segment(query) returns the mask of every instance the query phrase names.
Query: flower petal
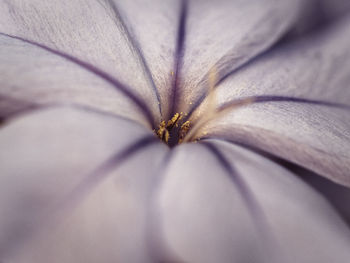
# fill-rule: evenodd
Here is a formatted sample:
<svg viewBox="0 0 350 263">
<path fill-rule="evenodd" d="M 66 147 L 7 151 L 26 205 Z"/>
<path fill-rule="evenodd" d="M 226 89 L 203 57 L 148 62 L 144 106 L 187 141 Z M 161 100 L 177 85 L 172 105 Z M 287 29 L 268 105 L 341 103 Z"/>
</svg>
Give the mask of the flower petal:
<svg viewBox="0 0 350 263">
<path fill-rule="evenodd" d="M 346 0 L 311 0 L 305 2 L 304 6 L 302 11 L 303 13 L 301 17 L 297 22 L 293 29 L 293 32 L 290 33 L 288 38 L 290 39 L 296 36 L 301 36 L 311 31 L 328 25 L 334 22 L 350 12 L 350 2 Z"/>
<path fill-rule="evenodd" d="M 19 40 L 0 35 L 0 56 L 1 60 L 0 67 L 0 83 L 1 87 L 0 96 L 0 113 L 2 118 L 8 115 L 26 108 L 30 105 L 44 105 L 61 103 L 70 104 L 77 104 L 90 107 L 143 122 L 147 124 L 147 120 L 140 109 L 111 84 L 98 77 L 92 73 L 63 58 L 42 49 Z"/>
<path fill-rule="evenodd" d="M 20 0 L 4 1 L 0 4 L 0 32 L 15 37 L 19 37 L 30 42 L 36 43 L 85 62 L 99 69 L 108 76 L 114 76 L 121 83 L 127 86 L 130 91 L 145 101 L 153 113 L 159 117 L 159 109 L 157 93 L 150 78 L 146 73 L 146 67 L 136 51 L 120 17 L 116 16 L 112 8 L 104 1 L 83 0 L 73 1 L 66 0 L 62 1 L 45 1 L 35 0 L 31 2 Z"/>
<path fill-rule="evenodd" d="M 320 262 L 345 262 L 349 257 L 350 231 L 331 206 L 314 190 L 288 171 L 260 156 L 236 146 L 223 142 L 214 142 L 213 144 L 222 156 L 206 150 L 205 146 L 198 144 L 178 147 L 175 152 L 170 162 L 158 194 L 155 199 L 163 232 L 164 239 L 175 255 L 185 262 Z M 249 209 L 241 186 L 235 183 L 233 177 L 239 177 L 246 185 L 261 210 L 260 218 Z M 220 160 L 224 158 L 230 166 L 235 174 L 230 174 Z M 268 223 L 264 225 L 263 218 Z"/>
<path fill-rule="evenodd" d="M 291 98 L 299 98 L 333 103 L 341 103 L 349 105 L 350 93 L 348 86 L 350 78 L 350 51 L 348 43 L 348 38 L 350 34 L 350 19 L 348 18 L 331 28 L 318 34 L 297 42 L 280 47 L 233 75 L 218 87 L 218 101 L 221 106 L 228 101 L 244 97 L 269 96 L 287 96 L 286 102 L 256 103 L 241 109 L 233 111 L 221 119 L 208 124 L 207 130 L 210 134 L 223 135 L 230 139 L 270 152 L 325 176 L 332 180 L 345 185 L 350 186 L 349 172 L 350 168 L 350 120 L 349 107 L 345 109 L 309 103 L 299 103 Z"/>
<path fill-rule="evenodd" d="M 301 9 L 301 1 L 277 1 L 273 0 L 233 1 L 224 0 L 214 1 L 201 0 L 203 1 L 189 1 L 184 48 L 184 56 L 178 83 L 177 89 L 180 89 L 181 104 L 179 107 L 182 111 L 186 111 L 191 105 L 197 99 L 206 92 L 211 70 L 215 71 L 217 80 L 219 81 L 237 68 L 273 45 L 284 34 L 289 30 L 298 18 L 298 15 Z"/>
<path fill-rule="evenodd" d="M 337 184 L 323 177 L 318 176 L 318 175 L 311 172 L 298 167 L 295 171 L 300 173 L 300 178 L 308 183 L 318 191 L 329 200 L 331 204 L 335 207 L 350 227 L 350 209 L 349 205 L 350 199 L 350 188 Z"/>
<path fill-rule="evenodd" d="M 177 43 L 178 31 L 181 15 L 181 1 L 165 0 L 144 0 L 122 1 L 113 0 L 114 5 L 119 11 L 127 28 L 128 28 L 145 59 L 145 61 L 148 66 L 155 85 L 159 93 L 163 118 L 169 114 L 169 98 L 175 75 L 175 62 Z"/>
<path fill-rule="evenodd" d="M 23 116 L 2 128 L 0 135 L 0 212 L 0 260 L 6 262 L 146 262 L 150 261 L 146 239 L 146 217 L 148 204 L 147 200 L 148 192 L 152 189 L 158 164 L 167 150 L 157 139 L 153 138 L 156 143 L 143 148 L 134 148 L 134 152 L 122 165 L 115 160 L 107 165 L 103 165 L 110 157 L 121 152 L 150 133 L 138 125 L 132 122 L 83 110 L 68 108 L 51 108 Z"/>
<path fill-rule="evenodd" d="M 346 0 L 318 0 L 323 11 L 328 19 L 336 18 L 349 13 L 350 11 L 350 2 Z"/>
</svg>

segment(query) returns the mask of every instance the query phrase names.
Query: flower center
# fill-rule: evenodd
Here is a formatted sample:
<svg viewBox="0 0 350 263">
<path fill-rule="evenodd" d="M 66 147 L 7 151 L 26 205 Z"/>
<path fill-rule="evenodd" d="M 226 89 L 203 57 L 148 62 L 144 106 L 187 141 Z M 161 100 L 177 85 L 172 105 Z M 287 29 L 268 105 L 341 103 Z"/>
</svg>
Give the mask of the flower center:
<svg viewBox="0 0 350 263">
<path fill-rule="evenodd" d="M 210 70 L 208 78 L 208 88 L 207 93 L 204 100 L 198 105 L 192 113 L 188 116 L 182 112 L 174 114 L 172 118 L 167 121 L 161 121 L 158 128 L 155 132 L 160 139 L 165 143 L 171 147 L 184 142 L 195 141 L 199 139 L 199 130 L 203 128 L 204 125 L 215 116 L 217 116 L 218 112 L 216 106 L 216 100 L 214 88 L 216 83 L 218 74 L 215 67 Z"/>
<path fill-rule="evenodd" d="M 170 146 L 174 146 L 183 142 L 184 139 L 191 127 L 191 125 L 190 121 L 185 121 L 184 122 L 183 117 L 187 115 L 182 113 L 176 113 L 171 119 L 167 121 L 163 121 L 160 123 L 156 132 L 157 136 L 164 142 Z"/>
</svg>

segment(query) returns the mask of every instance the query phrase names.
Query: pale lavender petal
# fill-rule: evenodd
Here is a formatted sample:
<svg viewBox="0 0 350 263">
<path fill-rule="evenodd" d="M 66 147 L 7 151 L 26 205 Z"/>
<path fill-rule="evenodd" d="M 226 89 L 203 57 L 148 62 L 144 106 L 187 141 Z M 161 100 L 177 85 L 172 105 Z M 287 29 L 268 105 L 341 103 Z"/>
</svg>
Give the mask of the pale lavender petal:
<svg viewBox="0 0 350 263">
<path fill-rule="evenodd" d="M 203 0 L 201 1 L 188 1 L 188 7 L 184 42 L 183 59 L 175 94 L 175 99 L 181 99 L 175 107 L 186 111 L 207 89 L 209 73 L 212 68 L 217 74 L 217 81 L 219 81 L 229 73 L 270 47 L 284 34 L 289 30 L 298 18 L 301 7 L 301 1 L 277 1 L 273 0 L 233 1 L 224 0 L 216 1 L 211 1 Z"/>
<path fill-rule="evenodd" d="M 62 52 L 95 66 L 108 75 L 116 78 L 140 98 L 144 100 L 155 116 L 159 117 L 159 108 L 157 95 L 142 60 L 132 44 L 130 37 L 126 32 L 120 17 L 116 16 L 110 5 L 104 1 L 85 0 L 71 1 L 67 0 L 61 1 L 45 1 L 35 0 L 30 2 L 21 0 L 2 1 L 0 5 L 0 32 L 16 37 L 20 37 L 26 40 L 38 43 L 57 51 Z"/>
<path fill-rule="evenodd" d="M 320 2 L 320 5 L 325 15 L 328 19 L 337 18 L 350 12 L 350 2 L 347 0 L 316 0 Z"/>
<path fill-rule="evenodd" d="M 178 28 L 180 23 L 182 8 L 180 3 L 185 1 L 161 0 L 145 0 L 121 1 L 113 0 L 115 7 L 123 18 L 125 24 L 144 57 L 155 85 L 159 93 L 162 112 L 164 119 L 169 113 L 169 97 L 173 84 L 175 76 L 176 51 L 178 39 Z"/>
<path fill-rule="evenodd" d="M 69 263 L 80 262 L 147 262 L 151 261 L 146 240 L 146 232 L 147 197 L 152 188 L 158 164 L 168 149 L 156 141 L 152 146 L 146 143 L 144 148 L 124 150 L 144 138 L 152 136 L 150 132 L 132 122 L 90 111 L 68 108 L 53 108 L 27 114 L 7 124 L 2 128 L 0 136 L 0 197 L 0 261 L 9 262 L 65 262 Z M 121 152 L 131 156 L 121 164 L 110 162 L 122 160 L 110 158 Z M 102 165 L 111 167 L 97 169 Z"/>
<path fill-rule="evenodd" d="M 0 95 L 0 111 L 1 117 L 6 117 L 7 115 L 25 108 L 29 105 L 42 105 L 62 103 L 70 104 L 77 104 L 94 108 L 103 111 L 137 120 L 143 123 L 147 124 L 148 120 L 143 111 L 133 100 L 118 89 L 112 83 L 107 81 L 90 71 L 62 57 L 20 40 L 0 35 L 0 56 L 1 60 L 0 67 L 0 84 L 1 88 Z"/>
<path fill-rule="evenodd" d="M 163 231 L 163 240 L 169 246 L 169 250 L 184 262 L 248 262 L 252 263 L 271 262 L 297 262 L 301 263 L 312 262 L 346 262 L 350 255 L 348 248 L 350 244 L 350 233 L 349 228 L 325 199 L 300 179 L 280 166 L 256 154 L 225 142 L 214 142 L 214 145 L 232 167 L 236 174 L 229 174 L 215 154 L 199 143 L 176 148 L 166 170 L 164 178 L 155 200 L 160 218 Z M 239 176 L 245 182 L 262 211 L 261 218 L 266 218 L 265 232 L 261 228 L 264 224 L 257 224 L 257 219 L 247 205 L 239 185 L 233 182 L 231 176 Z M 261 233 L 270 233 L 270 239 Z"/>
<path fill-rule="evenodd" d="M 311 185 L 313 187 L 329 200 L 330 202 L 337 210 L 348 224 L 350 227 L 350 205 L 349 207 L 350 199 L 350 188 L 335 183 L 308 170 L 306 170 L 300 167 L 295 167 L 295 165 L 291 166 L 290 164 L 290 169 L 294 172 L 300 174 L 300 178 Z"/>
<path fill-rule="evenodd" d="M 317 30 L 332 23 L 346 15 L 350 12 L 350 2 L 347 0 L 310 0 L 305 2 L 302 11 L 302 15 L 293 28 L 288 37 L 302 36 L 308 33 L 313 30 Z"/>
<path fill-rule="evenodd" d="M 244 97 L 265 95 L 284 96 L 291 98 L 284 102 L 276 102 L 253 104 L 239 110 L 235 110 L 218 120 L 209 124 L 206 130 L 211 134 L 222 135 L 239 142 L 263 149 L 321 174 L 336 182 L 350 186 L 349 172 L 350 168 L 350 119 L 349 108 L 344 109 L 311 103 L 298 103 L 294 98 L 322 101 L 333 104 L 340 103 L 349 105 L 350 93 L 349 85 L 350 77 L 350 52 L 348 39 L 350 35 L 350 19 L 348 18 L 330 28 L 303 40 L 282 46 L 278 49 L 267 54 L 233 75 L 218 87 L 218 99 L 220 104 Z"/>
</svg>

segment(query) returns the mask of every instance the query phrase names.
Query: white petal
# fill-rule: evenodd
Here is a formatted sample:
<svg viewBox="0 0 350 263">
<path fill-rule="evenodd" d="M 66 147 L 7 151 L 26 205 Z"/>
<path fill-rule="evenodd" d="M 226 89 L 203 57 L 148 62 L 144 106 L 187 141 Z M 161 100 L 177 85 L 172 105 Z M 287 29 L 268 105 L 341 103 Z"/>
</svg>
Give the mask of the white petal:
<svg viewBox="0 0 350 263">
<path fill-rule="evenodd" d="M 328 199 L 334 206 L 348 224 L 350 227 L 350 205 L 349 207 L 350 199 L 350 188 L 334 183 L 327 179 L 319 176 L 315 174 L 308 171 L 301 171 L 301 179 L 305 180 L 308 183 Z"/>
<path fill-rule="evenodd" d="M 346 0 L 319 0 L 320 4 L 320 5 L 326 16 L 326 17 L 331 18 L 336 18 L 343 15 L 348 14 L 350 10 L 350 2 Z"/>
<path fill-rule="evenodd" d="M 317 30 L 334 22 L 346 15 L 350 13 L 350 2 L 347 0 L 310 0 L 308 1 L 304 1 L 304 5 L 302 11 L 302 15 L 293 28 L 292 32 L 289 33 L 289 38 L 309 33 L 313 30 Z"/>
<path fill-rule="evenodd" d="M 113 156 L 149 134 L 145 129 L 131 122 L 97 113 L 71 109 L 49 109 L 24 116 L 2 128 L 0 135 L 0 212 L 0 260 L 6 262 L 65 262 L 69 263 L 82 262 L 146 262 L 150 260 L 146 239 L 147 197 L 156 175 L 155 170 L 166 151 L 165 147 L 157 142 L 136 152 L 118 169 L 111 167 L 103 172 L 93 172 Z"/>
<path fill-rule="evenodd" d="M 350 186 L 349 172 L 350 168 L 350 118 L 349 109 L 338 109 L 330 106 L 293 102 L 271 102 L 260 104 L 254 104 L 232 112 L 221 119 L 208 125 L 207 131 L 224 134 L 231 139 L 265 150 L 317 172 L 335 181 Z M 218 87 L 218 100 L 220 105 L 231 100 L 249 96 L 272 95 L 292 97 L 324 101 L 328 103 L 344 103 L 349 105 L 350 93 L 348 86 L 350 78 L 350 51 L 347 38 L 350 34 L 350 18 L 324 32 L 301 41 L 284 46 L 270 53 L 238 72 Z"/>
<path fill-rule="evenodd" d="M 148 75 L 146 74 L 145 67 L 127 35 L 119 17 L 117 17 L 110 5 L 103 1 L 86 0 L 68 1 L 70 0 L 58 1 L 53 0 L 47 1 L 34 0 L 29 2 L 21 0 L 15 0 L 13 1 L 2 1 L 0 5 L 0 32 L 13 36 L 20 37 L 26 40 L 35 42 L 72 56 L 83 61 L 93 65 L 109 75 L 115 77 L 122 83 L 128 86 L 129 89 L 139 97 L 144 99 L 151 111 L 159 117 L 159 107 L 155 89 Z"/>
<path fill-rule="evenodd" d="M 222 0 L 218 1 L 211 1 L 203 0 L 201 1 L 191 1 L 188 8 L 188 18 L 186 28 L 183 65 L 181 67 L 180 83 L 178 85 L 179 92 L 181 97 L 181 110 L 186 111 L 190 105 L 201 95 L 201 92 L 206 92 L 211 68 L 216 73 L 216 77 L 218 81 L 223 78 L 229 73 L 270 47 L 285 33 L 289 30 L 298 17 L 300 9 L 300 1 L 290 1 L 262 0 L 245 1 L 241 0 L 235 1 Z"/>
<path fill-rule="evenodd" d="M 185 262 L 297 262 L 301 263 L 322 262 L 345 262 L 349 257 L 350 233 L 348 228 L 327 202 L 316 192 L 291 173 L 268 160 L 241 148 L 217 141 L 216 146 L 236 171 L 236 175 L 228 174 L 218 157 L 199 144 L 181 147 L 177 148 L 169 165 L 161 187 L 156 199 L 163 229 L 164 238 L 174 254 Z M 232 180 L 234 176 L 239 176 L 250 190 L 260 210 L 260 215 L 250 209 L 242 194 L 243 189 Z M 247 192 L 243 193 L 247 197 Z"/>
<path fill-rule="evenodd" d="M 130 32 L 138 43 L 141 51 L 149 68 L 160 97 L 163 118 L 169 114 L 169 106 L 170 91 L 173 85 L 175 74 L 175 60 L 178 30 L 181 14 L 181 1 L 165 0 L 144 0 L 122 1 L 114 0 L 115 5 L 119 9 L 125 23 Z"/>
<path fill-rule="evenodd" d="M 7 115 L 20 110 L 32 104 L 41 105 L 64 103 L 78 104 L 91 107 L 99 110 L 134 119 L 147 124 L 147 119 L 140 108 L 137 107 L 131 100 L 126 97 L 115 87 L 92 73 L 65 59 L 40 48 L 21 41 L 0 35 L 0 56 L 1 60 L 0 65 L 0 84 L 1 88 L 0 95 L 0 113 L 2 117 L 6 117 Z"/>
</svg>

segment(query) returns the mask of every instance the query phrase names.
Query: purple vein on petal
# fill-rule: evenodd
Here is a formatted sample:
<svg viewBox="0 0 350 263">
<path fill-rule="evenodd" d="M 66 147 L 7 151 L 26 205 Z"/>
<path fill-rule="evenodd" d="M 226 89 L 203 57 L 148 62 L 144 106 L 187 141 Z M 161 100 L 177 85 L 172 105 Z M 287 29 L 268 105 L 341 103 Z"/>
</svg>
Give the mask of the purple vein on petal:
<svg viewBox="0 0 350 263">
<path fill-rule="evenodd" d="M 161 218 L 157 209 L 156 205 L 151 205 L 147 211 L 146 222 L 147 230 L 145 240 L 152 262 L 159 263 L 183 263 L 169 248 L 166 244 L 165 236 Z M 147 197 L 150 203 L 155 202 L 157 194 L 161 188 L 162 184 L 166 179 L 167 170 L 171 162 L 172 158 L 174 154 L 174 151 L 168 151 L 163 158 L 160 164 L 158 169 L 157 176 Z"/>
<path fill-rule="evenodd" d="M 56 50 L 45 45 L 21 37 L 15 36 L 0 32 L 0 35 L 14 39 L 16 39 L 29 44 L 40 48 L 52 53 L 69 61 L 78 65 L 88 71 L 94 74 L 110 84 L 116 89 L 123 93 L 127 97 L 138 107 L 147 119 L 154 129 L 155 125 L 153 116 L 147 105 L 144 101 L 131 91 L 129 87 L 123 84 L 118 80 L 97 67 L 90 64 L 75 57 L 65 53 L 61 51 Z"/>
<path fill-rule="evenodd" d="M 324 182 L 328 187 L 330 186 L 338 191 L 349 190 L 349 188 L 345 186 L 332 181 L 324 175 L 308 168 L 300 164 L 298 164 L 279 155 L 255 146 L 232 139 L 225 136 L 209 136 L 201 138 L 201 141 L 213 140 L 217 141 L 221 141 L 233 145 L 241 147 L 256 154 L 260 155 L 268 159 L 278 165 L 283 167 L 310 185 L 318 191 L 321 190 L 315 185 L 313 180 L 309 181 L 310 177 L 317 178 L 317 182 Z M 341 210 L 341 204 L 336 202 L 329 196 L 325 196 L 328 201 L 333 205 L 340 215 L 347 223 L 350 227 L 350 218 L 345 217 Z"/>
<path fill-rule="evenodd" d="M 186 0 L 182 0 L 180 9 L 178 29 L 177 33 L 176 48 L 174 62 L 174 78 L 172 84 L 172 88 L 170 96 L 170 103 L 169 107 L 170 111 L 170 115 L 169 118 L 174 115 L 177 108 L 180 95 L 179 86 L 181 70 L 180 69 L 183 63 L 183 59 L 185 51 L 186 28 L 186 24 L 188 11 L 188 3 Z"/>
<path fill-rule="evenodd" d="M 285 38 L 281 37 L 276 43 L 265 50 L 249 59 L 236 67 L 227 73 L 223 75 L 219 75 L 217 80 L 215 84 L 215 88 L 216 88 L 225 80 L 248 65 L 252 64 L 253 63 L 265 55 L 271 50 L 277 46 L 281 44 L 280 43 Z M 196 101 L 194 101 L 189 111 L 188 115 L 191 115 L 203 102 L 207 96 L 209 91 L 205 90 L 199 97 Z M 209 73 L 207 73 L 200 83 L 202 83 L 205 81 L 205 77 L 208 77 Z"/>
<path fill-rule="evenodd" d="M 224 104 L 220 107 L 219 107 L 218 111 L 223 111 L 240 104 L 245 105 L 258 103 L 279 102 L 285 102 L 298 103 L 312 105 L 316 105 L 337 108 L 346 110 L 350 110 L 350 105 L 347 105 L 333 102 L 329 102 L 318 100 L 314 100 L 310 99 L 286 96 L 264 95 L 260 96 L 253 96 L 237 99 L 235 99 Z M 248 103 L 243 103 L 246 101 L 251 101 Z"/>
<path fill-rule="evenodd" d="M 111 172 L 119 167 L 131 158 L 137 153 L 151 145 L 160 141 L 154 136 L 147 135 L 143 137 L 120 151 L 112 155 L 94 170 L 85 177 L 76 188 L 62 200 L 51 208 L 51 212 L 48 213 L 38 222 L 32 228 L 28 229 L 23 233 L 17 236 L 16 240 L 12 240 L 5 247 L 1 247 L 0 250 L 3 256 L 11 254 L 17 251 L 34 237 L 34 233 L 39 234 L 45 234 L 68 213 L 78 206 L 80 202 L 82 202 L 87 195 L 105 179 L 109 176 Z"/>
<path fill-rule="evenodd" d="M 104 116 L 116 118 L 132 122 L 133 124 L 140 125 L 140 128 L 144 127 L 133 120 L 115 113 L 106 111 L 90 106 L 77 103 L 63 103 L 59 102 L 55 103 L 46 103 L 40 104 L 23 100 L 20 100 L 16 98 L 12 98 L 6 95 L 0 94 L 0 124 L 1 124 L 22 115 L 28 114 L 42 110 L 57 108 L 69 108 L 81 110 L 87 112 L 95 113 Z M 8 103 L 13 104 L 21 104 L 14 109 L 7 112 L 1 112 L 1 105 L 2 101 L 10 102 Z"/>
<path fill-rule="evenodd" d="M 63 208 L 70 206 L 75 205 L 91 191 L 95 187 L 101 182 L 114 170 L 120 166 L 126 161 L 140 151 L 151 145 L 159 142 L 159 139 L 153 135 L 148 135 L 143 137 L 135 142 L 114 154 L 106 160 L 92 172 L 86 176 L 84 180 L 65 198 L 61 204 Z"/>
<path fill-rule="evenodd" d="M 289 160 L 271 152 L 262 149 L 250 144 L 244 143 L 240 141 L 235 141 L 235 140 L 222 135 L 220 136 L 221 135 L 217 136 L 209 136 L 203 137 L 199 140 L 202 141 L 213 140 L 228 143 L 232 145 L 238 146 L 243 148 L 249 151 L 264 157 L 275 163 L 284 167 L 289 170 L 293 170 L 292 169 L 288 167 L 296 167 L 299 169 L 307 170 L 308 172 L 316 174 L 317 176 L 321 176 L 321 174 L 315 172 L 310 170 L 307 168 L 293 162 Z"/>
<path fill-rule="evenodd" d="M 255 199 L 254 195 L 249 187 L 246 183 L 237 172 L 233 165 L 231 164 L 223 154 L 216 146 L 211 143 L 207 141 L 202 141 L 201 145 L 205 147 L 215 156 L 217 160 L 224 169 L 229 177 L 237 188 L 242 198 L 246 204 L 249 211 L 253 215 L 253 220 L 260 224 L 266 220 L 263 212 L 258 203 Z"/>
<path fill-rule="evenodd" d="M 274 236 L 265 214 L 254 194 L 249 186 L 235 168 L 218 148 L 212 143 L 208 141 L 202 141 L 201 145 L 203 145 L 210 152 L 215 156 L 217 160 L 224 169 L 232 182 L 236 187 L 241 196 L 244 203 L 246 204 L 248 212 L 251 214 L 251 217 L 256 226 L 256 231 L 260 234 L 262 239 L 266 242 L 263 246 L 268 249 L 267 253 L 272 254 L 271 257 L 275 256 L 275 251 L 278 250 L 278 242 Z"/>
<path fill-rule="evenodd" d="M 11 97 L 6 95 L 0 94 L 0 121 L 1 123 L 6 121 L 10 119 L 19 114 L 23 113 L 37 110 L 40 106 L 39 104 Z M 7 105 L 11 105 L 12 106 L 7 106 Z"/>
<path fill-rule="evenodd" d="M 219 113 L 220 112 L 234 108 L 250 105 L 257 103 L 282 102 L 296 103 L 321 106 L 336 108 L 346 110 L 350 110 L 350 105 L 332 102 L 328 102 L 320 100 L 314 100 L 305 98 L 301 98 L 289 96 L 267 95 L 262 95 L 260 96 L 251 96 L 235 99 L 225 103 L 217 109 Z M 194 112 L 201 104 L 206 96 L 205 94 L 202 101 L 197 101 L 198 103 L 193 107 L 184 120 L 185 121 L 189 119 Z"/>
<path fill-rule="evenodd" d="M 124 35 L 130 49 L 131 50 L 135 52 L 140 62 L 146 76 L 150 82 L 153 90 L 156 96 L 160 113 L 162 116 L 162 112 L 160 100 L 160 95 L 153 78 L 148 64 L 142 50 L 138 40 L 135 35 L 130 28 L 127 27 L 126 18 L 122 16 L 120 12 L 116 2 L 112 0 L 103 0 L 108 3 L 112 9 L 115 17 L 117 21 L 116 20 L 116 25 L 123 34 Z"/>
</svg>

